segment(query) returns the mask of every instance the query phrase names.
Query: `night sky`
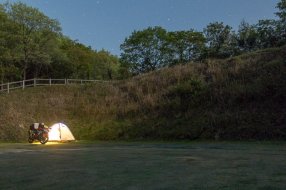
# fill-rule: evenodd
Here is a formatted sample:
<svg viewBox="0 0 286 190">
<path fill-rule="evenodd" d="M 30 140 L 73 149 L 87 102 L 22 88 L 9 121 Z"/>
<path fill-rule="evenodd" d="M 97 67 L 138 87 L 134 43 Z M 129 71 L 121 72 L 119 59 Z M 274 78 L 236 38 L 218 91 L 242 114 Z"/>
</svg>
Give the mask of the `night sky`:
<svg viewBox="0 0 286 190">
<path fill-rule="evenodd" d="M 120 44 L 135 30 L 141 30 L 150 26 L 161 26 L 169 31 L 194 29 L 200 31 L 209 23 L 215 21 L 221 21 L 231 26 L 235 29 L 243 19 L 250 23 L 255 23 L 260 19 L 275 19 L 276 5 L 279 0 L 21 0 L 28 5 L 37 8 L 51 18 L 57 19 L 61 24 L 63 33 L 71 38 L 91 47 L 96 50 L 105 49 L 116 55 L 120 55 Z M 0 0 L 1 4 L 7 0 Z M 17 0 L 10 0 L 11 3 Z"/>
</svg>

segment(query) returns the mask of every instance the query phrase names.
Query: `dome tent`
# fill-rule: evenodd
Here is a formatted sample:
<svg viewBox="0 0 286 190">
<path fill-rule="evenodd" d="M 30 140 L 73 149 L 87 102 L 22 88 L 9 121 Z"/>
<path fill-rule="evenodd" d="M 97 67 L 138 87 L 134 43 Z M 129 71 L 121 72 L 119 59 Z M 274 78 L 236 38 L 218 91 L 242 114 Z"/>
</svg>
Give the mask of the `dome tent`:
<svg viewBox="0 0 286 190">
<path fill-rule="evenodd" d="M 75 140 L 75 139 L 69 128 L 64 124 L 62 123 L 56 123 L 50 127 L 49 134 L 49 141 L 71 141 Z"/>
</svg>

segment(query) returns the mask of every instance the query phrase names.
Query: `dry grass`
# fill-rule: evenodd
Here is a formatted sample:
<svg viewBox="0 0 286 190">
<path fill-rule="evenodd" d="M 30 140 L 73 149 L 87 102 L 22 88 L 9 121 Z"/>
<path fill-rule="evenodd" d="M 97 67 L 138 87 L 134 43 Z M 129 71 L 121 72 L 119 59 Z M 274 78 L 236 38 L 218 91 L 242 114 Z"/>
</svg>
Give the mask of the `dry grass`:
<svg viewBox="0 0 286 190">
<path fill-rule="evenodd" d="M 286 137 L 285 119 L 286 70 L 285 63 L 286 47 L 278 49 L 258 52 L 225 60 L 208 60 L 203 63 L 192 63 L 185 65 L 180 65 L 170 68 L 164 68 L 158 71 L 141 75 L 127 80 L 104 83 L 98 83 L 94 85 L 32 88 L 24 91 L 14 91 L 8 95 L 2 94 L 0 98 L 0 140 L 26 140 L 26 129 L 29 124 L 35 122 L 43 122 L 50 124 L 57 122 L 64 122 L 70 126 L 78 139 L 119 139 L 142 138 L 192 139 L 196 138 L 221 139 L 273 139 Z"/>
</svg>

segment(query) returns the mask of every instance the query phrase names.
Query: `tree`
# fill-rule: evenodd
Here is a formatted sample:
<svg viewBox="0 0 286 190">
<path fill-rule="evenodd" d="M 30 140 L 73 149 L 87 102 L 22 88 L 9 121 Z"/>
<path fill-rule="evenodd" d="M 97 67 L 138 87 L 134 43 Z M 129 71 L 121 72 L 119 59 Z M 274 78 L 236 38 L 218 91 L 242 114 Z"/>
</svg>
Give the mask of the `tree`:
<svg viewBox="0 0 286 190">
<path fill-rule="evenodd" d="M 7 18 L 4 12 L 3 6 L 0 6 L 0 79 L 2 84 L 4 82 L 5 74 L 5 60 L 7 52 L 6 44 L 6 40 L 5 38 L 6 34 L 5 27 L 6 29 Z"/>
<path fill-rule="evenodd" d="M 11 52 L 11 47 L 13 47 L 16 45 L 16 41 L 11 38 L 11 34 L 10 36 L 11 31 L 15 29 L 15 25 L 9 20 L 7 15 L 5 12 L 4 6 L 0 4 L 0 82 L 3 83 L 8 81 L 6 80 L 15 80 L 19 79 L 19 69 L 13 63 L 11 55 L 12 51 Z"/>
<path fill-rule="evenodd" d="M 70 59 L 68 53 L 69 53 L 69 49 L 74 45 L 74 42 L 70 39 L 67 37 L 61 35 L 57 37 L 57 46 L 54 50 L 52 54 L 52 56 L 51 63 L 47 66 L 49 66 L 48 72 L 49 70 L 49 76 L 46 77 L 53 78 L 70 78 L 73 76 L 74 70 L 73 62 Z"/>
<path fill-rule="evenodd" d="M 238 41 L 238 45 L 241 51 L 243 52 L 247 52 L 252 51 L 256 49 L 257 49 L 258 38 L 258 34 L 256 29 L 255 26 L 251 25 L 245 21 L 244 20 L 240 23 L 238 31 L 238 35 L 237 39 Z"/>
<path fill-rule="evenodd" d="M 208 52 L 208 57 L 224 58 L 235 55 L 237 52 L 236 46 L 237 48 L 237 42 L 235 37 L 235 33 L 232 31 L 232 27 L 228 25 L 224 26 L 223 22 L 213 22 L 215 23 L 211 23 L 204 29 L 204 33 L 205 35 L 207 40 Z"/>
<path fill-rule="evenodd" d="M 43 65 L 50 64 L 51 60 L 51 56 L 49 54 L 54 47 L 54 43 L 57 35 L 61 29 L 57 21 L 49 18 L 38 10 L 38 9 L 30 7 L 24 4 L 19 2 L 20 3 L 8 4 L 6 6 L 6 11 L 8 15 L 9 19 L 15 23 L 17 28 L 12 31 L 13 38 L 17 40 L 18 42 L 17 46 L 14 47 L 13 52 L 14 52 L 13 56 L 16 62 L 19 64 L 22 71 L 22 77 L 25 81 L 29 73 L 29 77 L 34 77 L 39 71 Z"/>
<path fill-rule="evenodd" d="M 277 32 L 277 21 L 270 19 L 266 19 L 268 20 L 259 20 L 258 24 L 256 24 L 256 28 L 258 36 L 258 46 L 260 49 L 274 47 L 278 45 L 279 39 L 280 38 L 278 33 Z"/>
<path fill-rule="evenodd" d="M 189 30 L 191 31 L 182 31 L 170 32 L 168 33 L 169 51 L 171 54 L 173 60 L 172 62 L 173 64 L 180 63 L 187 63 L 191 61 L 197 60 L 202 57 L 202 52 L 205 46 L 205 39 L 204 35 L 200 32 L 197 32 L 193 30 Z"/>
<path fill-rule="evenodd" d="M 93 76 L 97 79 L 105 79 L 110 80 L 118 78 L 119 66 L 119 60 L 116 56 L 112 55 L 107 51 L 106 50 L 102 50 L 95 53 L 95 63 L 92 65 L 94 74 L 96 74 Z"/>
<path fill-rule="evenodd" d="M 62 51 L 62 54 L 65 54 L 67 59 L 67 63 L 71 70 L 71 75 L 68 77 L 77 78 L 88 79 L 92 79 L 91 68 L 90 64 L 91 65 L 94 61 L 94 51 L 89 47 L 87 47 L 77 41 L 74 41 L 68 38 L 64 38 L 62 42 L 63 43 L 61 47 Z"/>
<path fill-rule="evenodd" d="M 98 52 L 90 47 L 84 45 L 61 34 L 59 23 L 55 20 L 49 18 L 42 13 L 37 9 L 28 6 L 22 3 L 4 4 L 0 4 L 0 82 L 3 83 L 9 81 L 19 80 L 36 77 L 51 78 L 71 78 L 94 79 L 111 79 L 118 78 L 119 62 L 117 57 L 104 50 Z"/>
<path fill-rule="evenodd" d="M 283 45 L 286 44 L 286 0 L 280 0 L 282 1 L 278 2 L 277 6 L 275 7 L 279 9 L 279 12 L 276 12 L 276 15 L 281 19 L 278 22 L 277 27 L 277 31 L 280 37 L 279 41 L 279 45 Z"/>
<path fill-rule="evenodd" d="M 120 47 L 123 52 L 121 55 L 121 64 L 130 66 L 130 71 L 134 74 L 138 74 L 147 72 L 152 71 L 161 67 L 168 65 L 167 54 L 165 53 L 166 49 L 167 40 L 167 31 L 160 27 L 150 27 L 142 31 L 135 31 L 127 38 L 126 38 L 124 42 Z"/>
<path fill-rule="evenodd" d="M 60 51 L 56 57 L 56 59 L 52 62 L 51 67 L 52 75 L 58 77 L 63 76 L 66 78 L 70 77 L 71 78 L 91 79 L 108 80 L 112 79 L 117 78 L 118 73 L 119 61 L 117 57 L 112 55 L 108 52 L 104 50 L 98 51 L 93 50 L 91 47 L 87 47 L 77 41 L 73 41 L 67 37 L 60 37 L 60 46 L 59 51 Z"/>
<path fill-rule="evenodd" d="M 286 21 L 286 0 L 280 0 L 280 2 L 278 2 L 276 8 L 280 9 L 279 10 L 279 12 L 276 12 L 276 15 L 280 17 L 278 18 L 282 19 L 280 20 L 285 23 Z"/>
</svg>

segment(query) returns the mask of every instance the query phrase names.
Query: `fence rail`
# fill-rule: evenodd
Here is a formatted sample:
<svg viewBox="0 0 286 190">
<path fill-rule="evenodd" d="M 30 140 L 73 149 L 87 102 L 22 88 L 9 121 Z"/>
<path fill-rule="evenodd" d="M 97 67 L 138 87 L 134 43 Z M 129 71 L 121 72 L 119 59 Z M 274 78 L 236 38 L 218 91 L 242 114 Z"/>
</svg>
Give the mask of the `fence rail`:
<svg viewBox="0 0 286 190">
<path fill-rule="evenodd" d="M 90 80 L 72 79 L 38 79 L 34 78 L 36 79 L 32 79 L 20 81 L 11 82 L 3 84 L 0 84 L 0 93 L 1 93 L 5 92 L 10 93 L 11 90 L 20 89 L 24 89 L 29 87 L 44 86 L 66 85 L 75 84 L 83 84 L 99 82 L 105 82 L 107 81 L 97 80 Z"/>
</svg>

